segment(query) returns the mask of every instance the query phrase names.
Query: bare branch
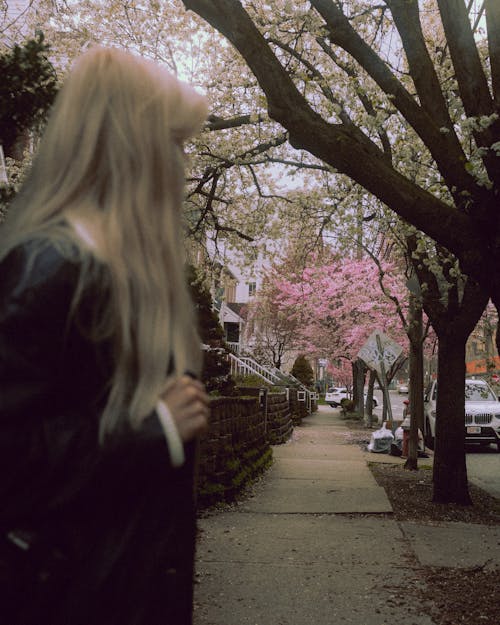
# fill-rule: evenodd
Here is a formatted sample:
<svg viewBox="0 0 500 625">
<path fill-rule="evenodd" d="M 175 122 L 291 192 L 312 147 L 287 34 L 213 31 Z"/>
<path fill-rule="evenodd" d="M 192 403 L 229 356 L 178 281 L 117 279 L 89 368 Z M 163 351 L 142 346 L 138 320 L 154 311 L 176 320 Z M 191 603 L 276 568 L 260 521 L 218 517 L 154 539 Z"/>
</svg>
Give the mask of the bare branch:
<svg viewBox="0 0 500 625">
<path fill-rule="evenodd" d="M 272 163 L 281 164 L 295 168 L 297 170 L 306 169 L 326 172 L 331 174 L 332 168 L 325 165 L 307 162 L 295 161 L 287 159 L 283 159 L 274 157 L 267 156 L 260 160 L 254 160 L 251 164 L 261 164 Z"/>
</svg>

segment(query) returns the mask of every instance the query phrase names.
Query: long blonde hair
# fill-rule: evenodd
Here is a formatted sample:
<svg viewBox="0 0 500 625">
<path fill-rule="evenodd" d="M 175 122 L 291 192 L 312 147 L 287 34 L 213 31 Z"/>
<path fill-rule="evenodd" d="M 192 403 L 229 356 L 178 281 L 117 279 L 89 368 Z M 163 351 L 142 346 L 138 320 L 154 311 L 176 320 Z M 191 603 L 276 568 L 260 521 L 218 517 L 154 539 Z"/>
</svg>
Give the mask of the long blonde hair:
<svg viewBox="0 0 500 625">
<path fill-rule="evenodd" d="M 112 328 L 115 367 L 105 408 L 101 418 L 101 438 L 128 419 L 135 427 L 153 409 L 165 380 L 169 363 L 172 376 L 188 371 L 200 372 L 200 346 L 183 268 L 184 251 L 181 212 L 184 180 L 182 142 L 199 130 L 207 113 L 204 97 L 155 64 L 116 49 L 94 48 L 80 57 L 57 98 L 29 176 L 10 210 L 2 228 L 1 257 L 16 245 L 30 239 L 49 241 L 65 240 L 86 254 L 94 254 L 108 267 L 111 286 L 110 304 L 100 325 Z M 103 246 L 89 250 L 70 224 L 70 216 L 76 212 L 98 220 Z M 80 283 L 75 296 L 77 301 L 83 290 Z M 90 278 L 82 273 L 81 282 Z"/>
</svg>

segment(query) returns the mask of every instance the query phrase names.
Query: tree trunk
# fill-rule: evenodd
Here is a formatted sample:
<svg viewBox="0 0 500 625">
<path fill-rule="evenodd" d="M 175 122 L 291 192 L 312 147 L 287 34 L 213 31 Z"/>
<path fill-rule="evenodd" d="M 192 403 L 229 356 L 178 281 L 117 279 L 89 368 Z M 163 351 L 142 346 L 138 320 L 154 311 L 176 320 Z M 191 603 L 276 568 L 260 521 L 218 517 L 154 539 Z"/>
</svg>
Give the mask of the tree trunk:
<svg viewBox="0 0 500 625">
<path fill-rule="evenodd" d="M 468 489 L 466 462 L 464 449 L 465 445 L 465 345 L 466 339 L 456 336 L 453 332 L 447 333 L 442 332 L 439 337 L 438 368 L 438 388 L 436 408 L 436 430 L 433 478 L 434 484 L 433 501 L 439 503 L 456 503 L 464 505 L 472 504 Z"/>
<path fill-rule="evenodd" d="M 410 470 L 418 470 L 418 433 L 419 427 L 423 432 L 423 348 L 422 337 L 423 333 L 422 306 L 420 299 L 411 293 L 410 300 L 408 334 L 410 346 L 409 363 L 410 376 L 409 397 L 410 430 L 409 445 L 409 452 L 404 468 Z"/>
<path fill-rule="evenodd" d="M 361 359 L 356 359 L 353 363 L 353 399 L 356 411 L 360 418 L 364 419 L 364 384 L 366 367 Z"/>
<path fill-rule="evenodd" d="M 376 378 L 376 374 L 374 370 L 369 370 L 369 376 L 366 402 L 365 407 L 367 420 L 366 418 L 367 427 L 371 428 L 373 425 L 373 401 L 374 387 Z"/>
</svg>

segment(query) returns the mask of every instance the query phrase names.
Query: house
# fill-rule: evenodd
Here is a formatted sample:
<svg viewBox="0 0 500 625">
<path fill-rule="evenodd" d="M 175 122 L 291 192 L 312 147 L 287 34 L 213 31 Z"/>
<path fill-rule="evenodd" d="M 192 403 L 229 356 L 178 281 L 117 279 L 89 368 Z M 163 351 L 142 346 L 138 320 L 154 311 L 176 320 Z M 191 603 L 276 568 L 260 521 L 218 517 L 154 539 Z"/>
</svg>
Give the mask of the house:
<svg viewBox="0 0 500 625">
<path fill-rule="evenodd" d="M 219 318 L 225 334 L 225 339 L 230 349 L 237 354 L 243 353 L 248 346 L 245 331 L 246 325 L 246 308 L 248 304 L 256 294 L 261 283 L 262 275 L 262 265 L 242 270 L 234 266 L 230 267 L 226 265 L 221 269 L 219 287 L 216 291 L 214 299 L 219 312 Z"/>
</svg>

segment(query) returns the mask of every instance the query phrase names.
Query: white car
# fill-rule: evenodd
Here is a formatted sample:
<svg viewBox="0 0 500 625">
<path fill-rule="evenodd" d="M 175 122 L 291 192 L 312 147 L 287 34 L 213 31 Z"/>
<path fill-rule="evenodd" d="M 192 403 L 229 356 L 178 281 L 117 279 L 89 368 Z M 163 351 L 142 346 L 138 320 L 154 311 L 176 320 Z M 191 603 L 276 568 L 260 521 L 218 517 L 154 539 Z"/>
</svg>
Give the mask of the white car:
<svg viewBox="0 0 500 625">
<path fill-rule="evenodd" d="M 342 399 L 351 399 L 351 395 L 346 387 L 332 387 L 327 390 L 325 397 L 325 402 L 332 407 L 337 407 L 341 405 Z M 378 402 L 376 397 L 373 397 L 373 407 L 378 407 Z M 367 396 L 366 392 L 364 396 L 366 401 Z"/>
<path fill-rule="evenodd" d="M 477 379 L 465 379 L 465 433 L 466 443 L 477 443 L 485 446 L 495 442 L 500 453 L 500 402 L 486 381 Z M 425 438 L 425 443 L 430 449 L 434 448 L 436 420 L 436 400 L 438 387 L 437 381 L 433 381 L 426 390 L 424 398 Z"/>
<path fill-rule="evenodd" d="M 325 402 L 332 407 L 340 406 L 342 399 L 350 399 L 350 395 L 346 387 L 332 387 L 327 390 L 325 397 Z"/>
</svg>

